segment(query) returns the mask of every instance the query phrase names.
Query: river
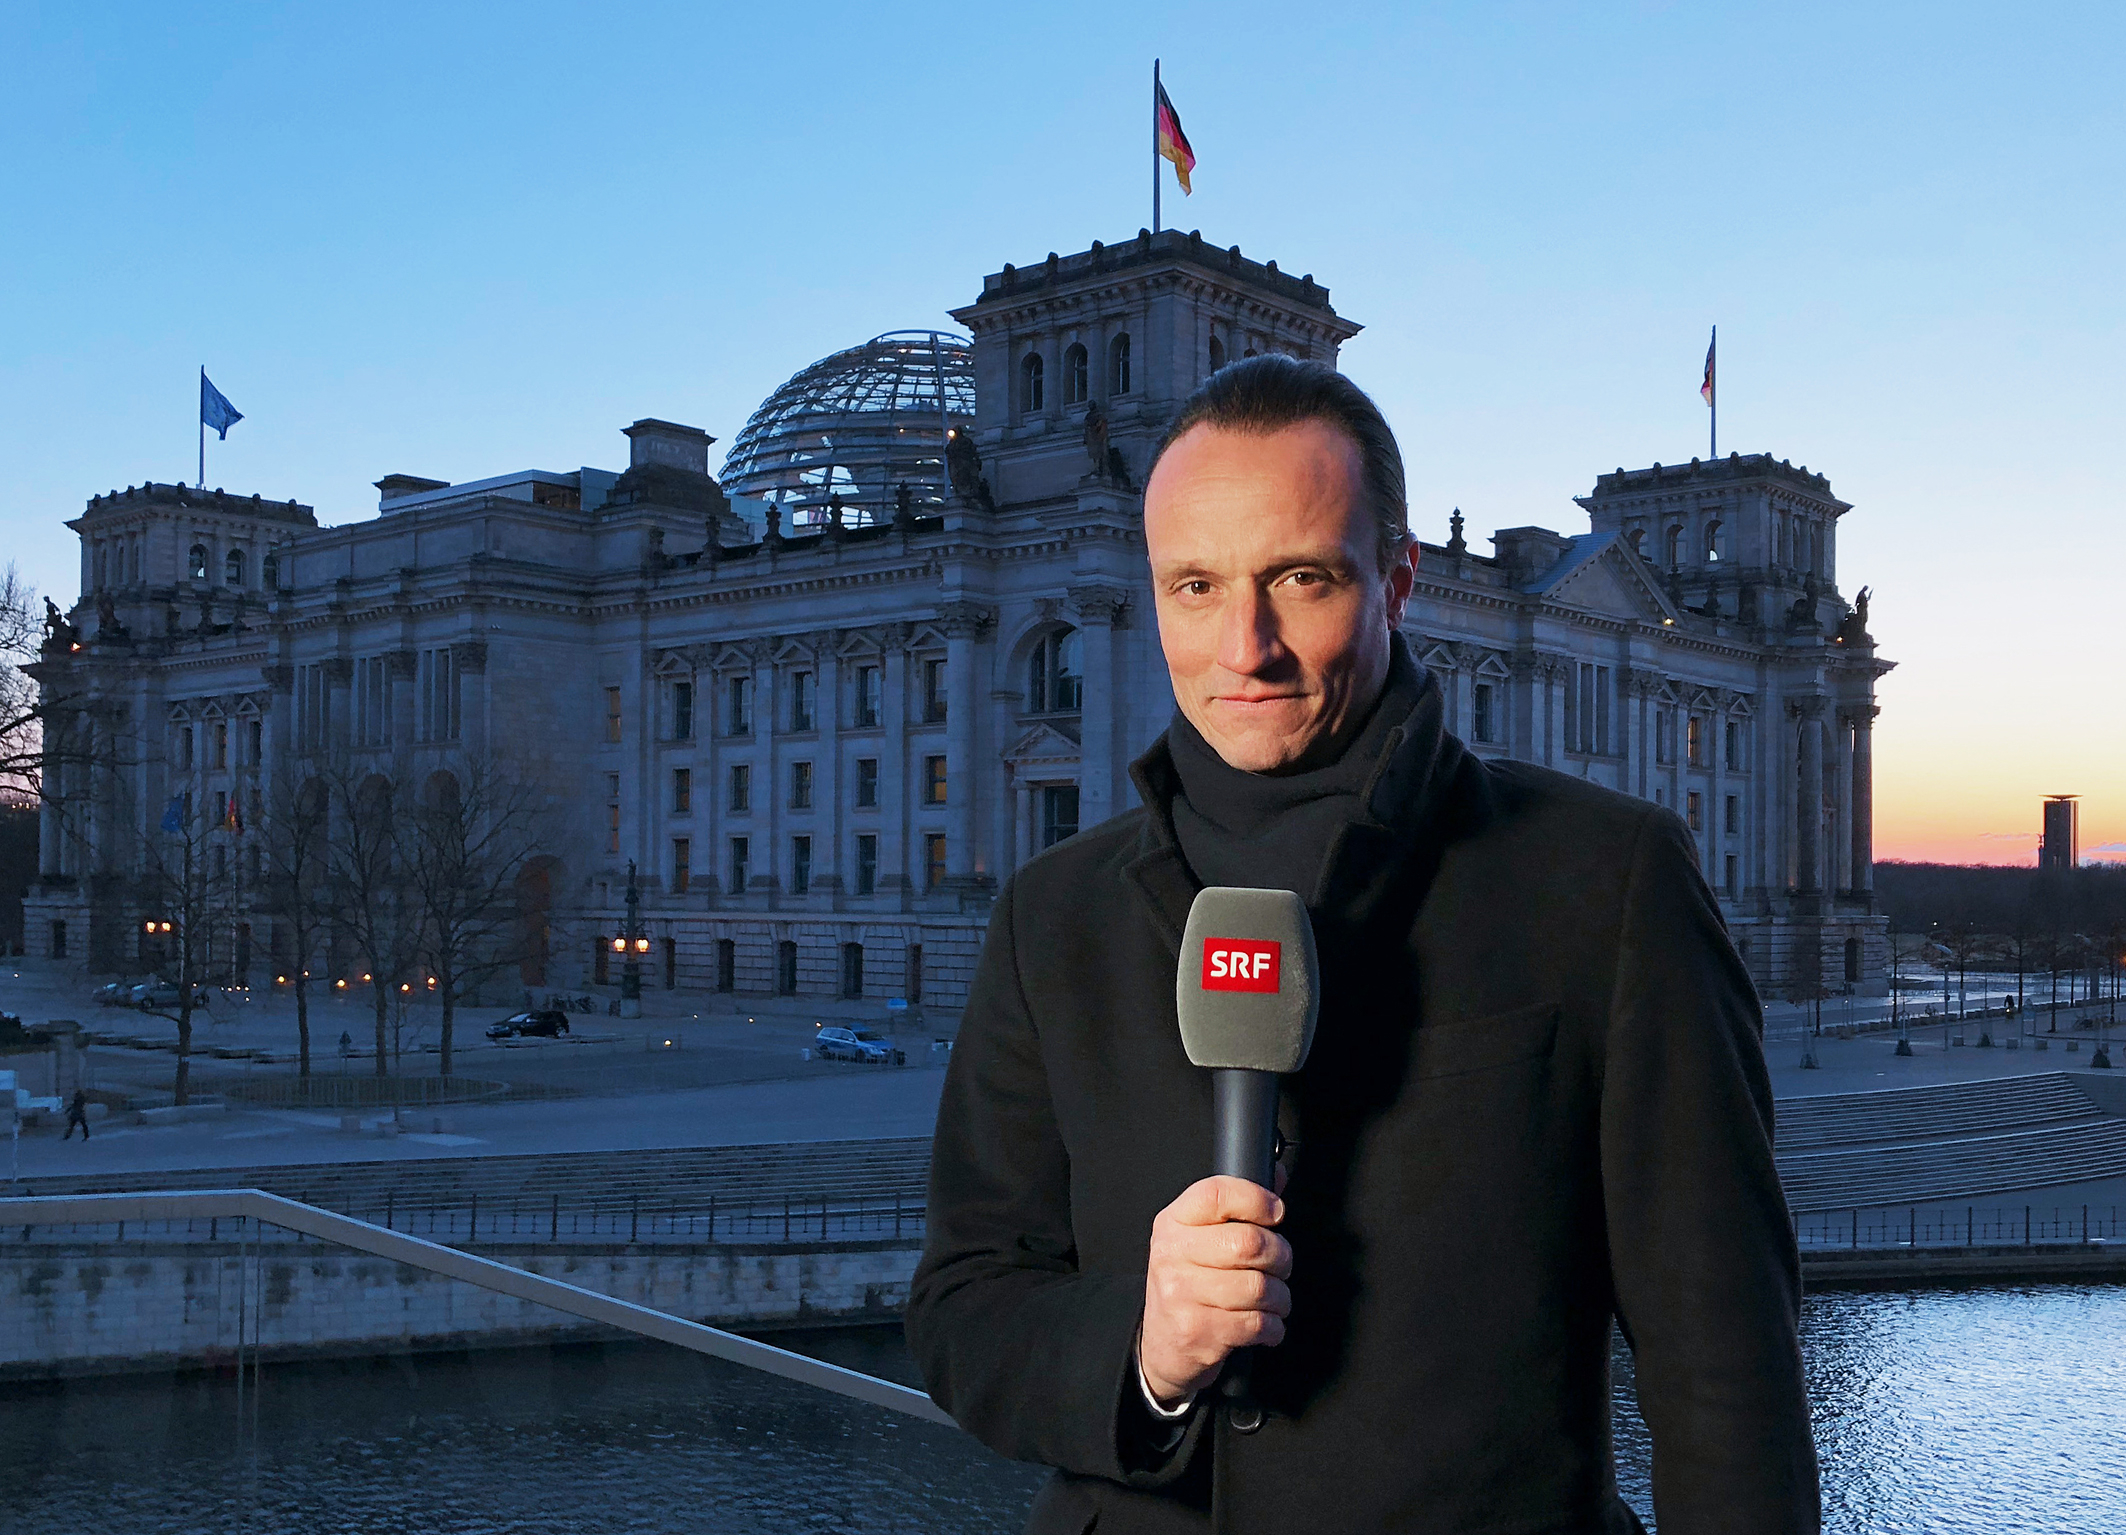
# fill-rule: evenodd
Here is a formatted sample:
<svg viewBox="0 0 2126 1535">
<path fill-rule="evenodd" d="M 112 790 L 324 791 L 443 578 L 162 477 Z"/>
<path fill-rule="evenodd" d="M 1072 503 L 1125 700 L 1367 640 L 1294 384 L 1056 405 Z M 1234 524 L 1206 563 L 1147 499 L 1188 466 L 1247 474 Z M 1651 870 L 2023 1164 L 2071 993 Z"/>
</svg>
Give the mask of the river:
<svg viewBox="0 0 2126 1535">
<path fill-rule="evenodd" d="M 225 1535 L 840 1535 L 1016 1531 L 1042 1474 L 995 1458 L 957 1434 L 659 1345 L 624 1343 L 270 1366 L 240 1421 L 234 1378 L 204 1374 L 115 1378 L 0 1388 L 0 1505 L 8 1535 Z M 2126 1286 L 2043 1286 L 1816 1293 L 1806 1302 L 1804 1342 L 1824 1473 L 1826 1530 L 1854 1535 L 2120 1535 L 2126 1517 Z M 877 1328 L 776 1336 L 776 1341 L 886 1376 L 909 1377 L 897 1330 Z M 1634 1407 L 1628 1357 L 1620 1354 L 1618 1448 L 1621 1487 L 1643 1516 L 1649 1506 L 1649 1442 Z"/>
</svg>

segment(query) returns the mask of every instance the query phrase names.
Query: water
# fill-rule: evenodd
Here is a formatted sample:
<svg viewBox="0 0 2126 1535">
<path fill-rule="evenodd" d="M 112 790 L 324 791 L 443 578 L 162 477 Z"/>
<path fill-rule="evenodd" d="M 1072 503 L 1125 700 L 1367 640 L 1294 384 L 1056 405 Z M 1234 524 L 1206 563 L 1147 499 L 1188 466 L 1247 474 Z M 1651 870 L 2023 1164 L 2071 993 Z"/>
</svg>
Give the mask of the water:
<svg viewBox="0 0 2126 1535">
<path fill-rule="evenodd" d="M 624 1343 L 308 1364 L 267 1369 L 253 1429 L 240 1429 L 233 1378 L 202 1375 L 119 1378 L 0 1389 L 0 1506 L 9 1535 L 102 1529 L 149 1535 L 332 1531 L 332 1535 L 749 1535 L 1017 1531 L 1043 1473 L 1001 1461 L 954 1433 L 661 1346 Z M 2034 1286 L 1914 1292 L 1827 1292 L 1808 1299 L 1804 1335 L 1825 1484 L 1826 1530 L 1854 1535 L 2113 1535 L 2126 1530 L 2126 1422 L 2126 1286 Z M 910 1378 L 895 1329 L 857 1329 L 776 1339 L 877 1375 Z M 1619 1366 L 1618 1440 L 1622 1488 L 1642 1513 L 1649 1505 L 1649 1444 L 1632 1403 L 1628 1357 Z"/>
</svg>

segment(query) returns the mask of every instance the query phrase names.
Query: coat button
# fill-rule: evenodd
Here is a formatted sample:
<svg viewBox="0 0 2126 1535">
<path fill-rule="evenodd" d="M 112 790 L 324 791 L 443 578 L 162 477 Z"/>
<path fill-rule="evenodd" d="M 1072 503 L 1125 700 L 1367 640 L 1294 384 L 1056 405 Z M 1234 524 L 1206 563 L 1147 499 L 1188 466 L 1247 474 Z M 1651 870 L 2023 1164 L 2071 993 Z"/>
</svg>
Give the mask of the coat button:
<svg viewBox="0 0 2126 1535">
<path fill-rule="evenodd" d="M 1237 1433 L 1252 1434 L 1260 1428 L 1263 1422 L 1263 1413 L 1259 1407 L 1251 1403 L 1240 1403 L 1229 1406 L 1227 1414 L 1229 1424 Z"/>
</svg>

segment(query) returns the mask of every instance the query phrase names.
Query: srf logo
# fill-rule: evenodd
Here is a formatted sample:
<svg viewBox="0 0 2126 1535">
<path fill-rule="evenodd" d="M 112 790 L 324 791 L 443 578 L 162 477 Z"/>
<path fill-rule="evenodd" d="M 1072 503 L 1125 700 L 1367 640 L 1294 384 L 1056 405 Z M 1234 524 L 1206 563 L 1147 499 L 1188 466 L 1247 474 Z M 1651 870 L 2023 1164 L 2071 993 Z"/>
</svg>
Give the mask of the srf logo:
<svg viewBox="0 0 2126 1535">
<path fill-rule="evenodd" d="M 1202 986 L 1205 990 L 1274 993 L 1280 989 L 1280 946 L 1279 942 L 1211 937 L 1204 941 Z"/>
</svg>

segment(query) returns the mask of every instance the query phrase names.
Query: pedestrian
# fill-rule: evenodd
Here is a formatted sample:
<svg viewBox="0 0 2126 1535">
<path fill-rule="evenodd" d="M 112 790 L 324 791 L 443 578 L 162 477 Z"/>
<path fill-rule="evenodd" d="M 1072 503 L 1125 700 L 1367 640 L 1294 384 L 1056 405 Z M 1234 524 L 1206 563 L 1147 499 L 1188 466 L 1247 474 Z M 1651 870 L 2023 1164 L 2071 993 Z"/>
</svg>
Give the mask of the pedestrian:
<svg viewBox="0 0 2126 1535">
<path fill-rule="evenodd" d="M 352 1038 L 350 1032 L 343 1030 L 339 1040 L 339 1055 L 343 1060 L 351 1057 L 353 1050 Z"/>
<path fill-rule="evenodd" d="M 68 1106 L 66 1131 L 61 1139 L 70 1140 L 77 1125 L 85 1142 L 90 1136 L 87 1111 L 88 1102 L 84 1089 L 77 1088 Z"/>
</svg>

